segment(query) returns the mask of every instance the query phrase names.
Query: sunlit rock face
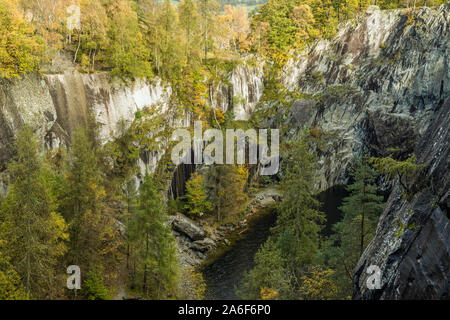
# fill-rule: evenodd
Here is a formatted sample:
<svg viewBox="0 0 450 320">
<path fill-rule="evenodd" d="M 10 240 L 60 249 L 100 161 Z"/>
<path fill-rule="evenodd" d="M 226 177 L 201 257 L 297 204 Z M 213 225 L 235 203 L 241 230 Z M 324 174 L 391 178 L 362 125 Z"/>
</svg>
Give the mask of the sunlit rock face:
<svg viewBox="0 0 450 320">
<path fill-rule="evenodd" d="M 150 81 L 137 80 L 133 83 L 127 85 L 112 81 L 108 73 L 81 74 L 75 71 L 70 71 L 63 74 L 46 75 L 45 80 L 52 98 L 57 115 L 57 122 L 47 136 L 47 148 L 55 148 L 62 144 L 68 144 L 72 134 L 80 125 L 85 124 L 89 116 L 94 117 L 99 129 L 99 137 L 103 143 L 109 141 L 118 135 L 121 129 L 126 129 L 134 120 L 137 112 L 149 108 L 154 108 L 155 112 L 162 115 L 168 112 L 171 93 L 171 88 L 157 78 Z M 163 154 L 149 151 L 142 155 L 139 164 L 141 173 L 153 172 Z"/>
<path fill-rule="evenodd" d="M 6 162 L 12 157 L 14 136 L 23 125 L 31 126 L 47 149 L 52 149 L 69 145 L 72 134 L 82 125 L 86 124 L 89 116 L 93 117 L 98 125 L 100 139 L 104 143 L 116 137 L 122 128 L 127 128 L 134 120 L 137 112 L 150 107 L 157 114 L 166 117 L 169 124 L 175 127 L 185 127 L 191 124 L 189 112 L 184 112 L 182 116 L 174 116 L 172 111 L 176 108 L 171 101 L 172 90 L 170 85 L 157 78 L 150 81 L 138 80 L 129 84 L 120 83 L 111 79 L 108 73 L 99 72 L 91 74 L 81 74 L 71 67 L 63 73 L 49 74 L 40 77 L 33 75 L 21 80 L 4 83 L 0 92 L 0 171 L 4 169 Z M 263 90 L 263 63 L 259 61 L 253 66 L 245 62 L 230 72 L 227 82 L 218 84 L 218 91 L 211 90 L 211 106 L 225 110 L 232 110 L 238 120 L 247 120 L 260 98 Z M 138 165 L 142 174 L 154 171 L 162 154 L 156 151 L 148 151 L 143 153 Z"/>
<path fill-rule="evenodd" d="M 17 131 L 25 124 L 31 127 L 36 133 L 41 141 L 43 142 L 48 131 L 50 131 L 57 119 L 57 115 L 52 100 L 45 82 L 40 79 L 36 76 L 28 76 L 24 81 L 8 82 L 1 83 L 0 98 L 0 168 L 4 168 L 5 163 L 11 158 L 13 150 L 12 145 Z"/>
<path fill-rule="evenodd" d="M 168 103 L 171 93 L 170 87 L 162 84 L 161 80 L 157 79 L 151 82 L 146 82 L 139 80 L 130 85 L 114 84 L 107 73 L 81 74 L 77 72 L 69 72 L 62 74 L 44 76 L 53 100 L 58 116 L 58 125 L 70 136 L 78 126 L 86 122 L 89 112 L 94 117 L 99 126 L 100 139 L 107 141 L 118 134 L 118 125 L 122 120 L 129 124 L 134 120 L 136 112 L 154 106 L 158 106 L 158 111 L 162 113 L 167 111 Z"/>
<path fill-rule="evenodd" d="M 232 70 L 227 81 L 218 84 L 210 90 L 211 100 L 211 104 L 214 108 L 233 112 L 236 120 L 248 120 L 251 114 L 255 109 L 262 96 L 264 89 L 264 63 L 262 60 L 258 59 L 251 63 L 247 60 L 250 60 L 245 58 L 244 62 Z"/>
<path fill-rule="evenodd" d="M 427 128 L 435 112 L 450 93 L 450 79 L 449 58 L 450 52 L 449 19 L 450 3 L 436 8 L 421 8 L 414 11 L 398 10 L 381 11 L 376 7 L 371 7 L 365 15 L 344 25 L 334 39 L 320 41 L 287 63 L 281 78 L 288 89 L 315 96 L 316 105 L 314 110 L 310 110 L 309 103 L 302 103 L 306 106 L 302 122 L 292 124 L 300 126 L 305 125 L 318 128 L 329 136 L 327 147 L 320 158 L 321 170 L 319 188 L 325 189 L 334 185 L 347 182 L 349 170 L 355 158 L 365 150 L 376 156 L 384 156 L 393 148 L 398 148 L 397 157 L 406 158 L 412 151 L 415 144 Z M 295 115 L 302 114 L 301 103 L 293 106 Z"/>
</svg>

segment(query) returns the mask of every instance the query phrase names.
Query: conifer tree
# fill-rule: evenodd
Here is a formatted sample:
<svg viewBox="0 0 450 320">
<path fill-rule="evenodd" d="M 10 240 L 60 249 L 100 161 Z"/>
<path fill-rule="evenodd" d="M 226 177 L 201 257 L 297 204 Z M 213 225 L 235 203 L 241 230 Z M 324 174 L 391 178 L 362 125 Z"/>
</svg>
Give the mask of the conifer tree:
<svg viewBox="0 0 450 320">
<path fill-rule="evenodd" d="M 318 209 L 320 203 L 316 200 L 314 191 L 316 160 L 307 136 L 303 134 L 298 138 L 287 144 L 285 155 L 283 159 L 283 175 L 281 185 L 284 197 L 282 202 L 277 209 L 278 213 L 276 224 L 272 229 L 270 237 L 255 257 L 256 266 L 244 278 L 242 296 L 254 299 L 258 298 L 262 289 L 267 288 L 277 291 L 280 299 L 298 299 L 303 276 L 307 275 L 312 265 L 319 246 L 320 232 L 324 219 L 323 214 Z"/>
<path fill-rule="evenodd" d="M 151 176 L 146 175 L 143 182 L 140 187 L 138 201 L 139 201 L 138 210 L 131 216 L 128 228 L 129 235 L 134 241 L 134 256 L 135 270 L 136 274 L 132 274 L 135 281 L 134 285 L 141 285 L 140 288 L 147 298 L 162 299 L 176 294 L 177 286 L 178 273 L 175 241 L 168 223 L 168 217 L 163 204 L 163 201 Z"/>
<path fill-rule="evenodd" d="M 66 180 L 67 188 L 62 206 L 65 214 L 70 224 L 70 231 L 71 241 L 67 259 L 69 263 L 78 265 L 86 275 L 90 270 L 99 270 L 108 274 L 113 269 L 117 259 L 117 250 L 121 243 L 115 217 L 106 205 L 107 194 L 103 185 L 103 175 L 100 169 L 99 152 L 85 128 L 80 128 L 75 132 L 68 158 Z"/>
<path fill-rule="evenodd" d="M 27 127 L 18 132 L 15 144 L 15 156 L 8 166 L 8 170 L 11 176 L 11 182 L 8 193 L 0 208 L 0 239 L 7 242 L 4 248 L 4 255 L 9 257 L 11 265 L 18 274 L 23 282 L 27 294 L 33 298 L 45 298 L 56 297 L 58 284 L 56 284 L 57 272 L 56 268 L 58 261 L 66 252 L 66 246 L 64 242 L 68 240 L 67 225 L 63 218 L 56 211 L 55 200 L 50 187 L 49 173 L 40 155 L 39 144 L 31 129 Z"/>
<path fill-rule="evenodd" d="M 325 243 L 320 255 L 326 264 L 336 271 L 335 278 L 339 287 L 339 295 L 344 298 L 351 295 L 352 286 L 353 270 L 363 252 L 374 236 L 379 216 L 383 208 L 383 197 L 377 194 L 377 188 L 375 181 L 378 173 L 373 169 L 363 160 L 359 160 L 357 166 L 352 175 L 355 182 L 347 187 L 350 195 L 343 200 L 343 205 L 339 208 L 343 215 L 342 220 L 333 226 L 334 234 L 330 236 Z"/>
<path fill-rule="evenodd" d="M 219 2 L 216 0 L 197 0 L 200 18 L 200 25 L 202 37 L 202 43 L 204 54 L 204 64 L 206 64 L 208 59 L 208 53 L 213 45 L 213 40 L 214 25 L 214 21 L 219 12 L 220 6 Z"/>
</svg>

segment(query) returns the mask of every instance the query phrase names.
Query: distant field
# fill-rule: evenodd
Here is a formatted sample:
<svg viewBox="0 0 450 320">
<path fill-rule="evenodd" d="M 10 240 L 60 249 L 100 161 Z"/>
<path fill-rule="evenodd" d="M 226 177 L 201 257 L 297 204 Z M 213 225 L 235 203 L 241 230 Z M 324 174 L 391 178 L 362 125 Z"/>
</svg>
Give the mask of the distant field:
<svg viewBox="0 0 450 320">
<path fill-rule="evenodd" d="M 258 7 L 258 6 L 267 2 L 267 0 L 219 0 L 221 4 L 225 5 L 230 4 L 228 5 L 239 6 L 245 6 L 249 13 L 250 12 L 254 9 Z M 173 4 L 177 4 L 181 1 L 179 0 L 172 0 Z"/>
</svg>

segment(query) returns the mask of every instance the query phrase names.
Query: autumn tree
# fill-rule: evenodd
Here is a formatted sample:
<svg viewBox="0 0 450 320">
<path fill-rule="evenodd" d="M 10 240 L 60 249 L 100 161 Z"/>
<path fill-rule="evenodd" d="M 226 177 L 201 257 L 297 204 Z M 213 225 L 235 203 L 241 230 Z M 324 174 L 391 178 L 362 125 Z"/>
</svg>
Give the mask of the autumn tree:
<svg viewBox="0 0 450 320">
<path fill-rule="evenodd" d="M 212 210 L 212 205 L 208 198 L 208 193 L 206 188 L 205 179 L 203 175 L 196 173 L 194 173 L 191 178 L 187 181 L 186 186 L 186 197 L 185 195 L 186 202 L 185 209 L 188 210 L 189 214 L 196 216 L 207 213 Z"/>
<path fill-rule="evenodd" d="M 250 24 L 247 11 L 244 7 L 236 7 L 228 5 L 225 5 L 223 14 L 217 17 L 218 33 L 216 37 L 220 40 L 220 49 L 226 51 L 232 48 L 235 54 L 239 54 L 239 50 L 248 51 L 249 47 L 248 35 L 250 30 Z"/>
<path fill-rule="evenodd" d="M 95 71 L 96 61 L 99 56 L 102 60 L 105 59 L 105 52 L 109 45 L 108 29 L 109 22 L 105 7 L 101 3 L 101 2 L 89 0 L 81 0 L 80 7 L 82 19 L 81 28 L 78 32 L 78 37 L 77 44 L 75 44 L 74 61 L 77 61 L 80 52 L 82 66 L 88 70 Z"/>
<path fill-rule="evenodd" d="M 55 199 L 51 190 L 50 173 L 41 159 L 39 144 L 31 129 L 26 127 L 18 133 L 15 144 L 15 156 L 8 166 L 8 170 L 11 176 L 11 182 L 8 193 L 0 208 L 0 239 L 7 242 L 2 255 L 9 257 L 11 265 L 20 277 L 29 296 L 35 298 L 52 298 L 58 294 L 58 273 L 56 269 L 59 260 L 65 253 L 67 249 L 65 243 L 68 238 L 67 225 L 61 215 L 56 212 Z M 13 273 L 9 273 L 13 278 L 12 282 L 15 282 Z"/>
<path fill-rule="evenodd" d="M 29 20 L 35 27 L 38 33 L 45 40 L 49 50 L 47 53 L 47 58 L 53 58 L 56 52 L 63 49 L 65 37 L 69 37 L 70 32 L 66 24 L 70 14 L 66 11 L 71 4 L 68 0 L 20 0 L 21 7 L 29 13 Z"/>
<path fill-rule="evenodd" d="M 214 23 L 215 19 L 218 14 L 220 7 L 220 3 L 216 0 L 197 0 L 200 18 L 200 27 L 202 39 L 202 45 L 204 53 L 204 62 L 206 65 L 208 58 L 208 53 L 213 47 L 213 42 L 214 30 L 215 26 Z"/>
<path fill-rule="evenodd" d="M 232 165 L 215 165 L 210 167 L 207 184 L 211 198 L 210 198 L 213 205 L 213 209 L 217 214 L 217 221 L 220 221 L 224 218 L 239 213 L 239 211 L 243 209 L 243 205 L 246 203 L 247 197 L 245 190 L 247 183 L 248 175 L 248 171 L 244 166 Z"/>
<path fill-rule="evenodd" d="M 116 76 L 126 79 L 131 79 L 149 77 L 153 75 L 150 61 L 151 56 L 149 48 L 145 44 L 143 40 L 143 35 L 140 30 L 137 13 L 133 9 L 129 1 L 125 0 L 109 0 L 107 7 L 107 12 L 110 22 L 108 33 L 110 40 L 108 48 L 106 61 L 112 69 L 111 73 Z"/>
<path fill-rule="evenodd" d="M 176 11 L 170 0 L 165 0 L 162 4 L 156 20 L 156 31 L 158 38 L 156 45 L 157 51 L 159 56 L 157 66 L 161 76 L 171 79 L 175 78 L 179 73 L 181 65 L 180 59 L 181 55 L 180 34 L 178 31 L 178 16 Z"/>
<path fill-rule="evenodd" d="M 318 35 L 316 31 L 313 26 L 315 22 L 314 15 L 313 15 L 311 7 L 305 4 L 303 4 L 294 8 L 291 16 L 297 28 L 295 47 L 300 50 L 304 48 L 306 43 L 312 39 L 316 38 Z"/>
<path fill-rule="evenodd" d="M 37 70 L 42 58 L 45 48 L 43 40 L 39 37 L 34 35 L 33 28 L 25 22 L 22 13 L 19 8 L 17 0 L 2 0 L 0 3 L 0 78 L 17 78 L 25 74 Z"/>
<path fill-rule="evenodd" d="M 182 0 L 178 6 L 179 23 L 181 28 L 184 32 L 185 51 L 186 63 L 188 66 L 192 60 L 192 56 L 198 55 L 200 39 L 199 28 L 199 17 L 197 5 L 196 1 L 190 0 Z"/>
</svg>

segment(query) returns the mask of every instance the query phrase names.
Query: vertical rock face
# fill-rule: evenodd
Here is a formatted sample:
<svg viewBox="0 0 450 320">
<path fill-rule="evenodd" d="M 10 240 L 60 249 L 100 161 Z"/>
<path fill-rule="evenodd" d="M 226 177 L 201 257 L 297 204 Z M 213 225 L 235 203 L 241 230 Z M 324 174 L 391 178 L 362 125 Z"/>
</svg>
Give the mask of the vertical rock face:
<svg viewBox="0 0 450 320">
<path fill-rule="evenodd" d="M 450 114 L 450 98 L 440 108 L 429 127 L 417 146 L 415 152 L 420 162 L 427 164 L 424 176 L 424 189 L 418 192 L 411 201 L 403 199 L 399 185 L 395 185 L 379 223 L 375 237 L 362 256 L 355 271 L 354 281 L 355 285 L 354 298 L 359 299 L 435 299 L 450 298 L 450 229 L 449 216 L 450 198 L 449 194 L 450 182 L 448 174 L 450 162 L 450 136 L 449 132 Z M 368 276 L 366 269 L 373 264 L 381 268 L 381 289 L 375 290 L 369 290 L 366 284 Z"/>
<path fill-rule="evenodd" d="M 349 170 L 355 158 L 365 149 L 375 156 L 383 157 L 393 153 L 396 158 L 403 159 L 414 153 L 426 167 L 420 191 L 416 193 L 411 201 L 405 200 L 399 185 L 395 183 L 383 214 L 380 219 L 375 238 L 361 257 L 354 275 L 354 299 L 432 299 L 449 298 L 450 276 L 449 175 L 450 71 L 449 67 L 450 47 L 449 23 L 450 3 L 434 8 L 423 8 L 413 11 L 399 10 L 381 11 L 373 6 L 356 24 L 348 23 L 332 41 L 319 41 L 305 54 L 291 60 L 285 68 L 283 77 L 285 86 L 291 90 L 305 93 L 313 98 L 296 101 L 291 108 L 288 120 L 293 127 L 315 127 L 328 137 L 327 147 L 320 156 L 321 170 L 321 179 L 319 187 L 323 189 L 346 182 Z M 367 286 L 368 277 L 367 270 L 373 264 L 381 269 L 381 290 L 369 290 Z"/>
<path fill-rule="evenodd" d="M 211 92 L 212 100 L 211 102 L 213 107 L 225 111 L 233 111 L 236 120 L 248 120 L 252 112 L 256 107 L 262 96 L 264 88 L 264 63 L 258 60 L 252 64 L 247 60 L 242 64 L 233 69 L 229 78 L 229 83 L 219 83 Z"/>
<path fill-rule="evenodd" d="M 319 187 L 323 189 L 347 182 L 348 172 L 355 158 L 366 148 L 375 156 L 385 156 L 390 149 L 397 148 L 396 155 L 402 159 L 411 153 L 415 144 L 427 128 L 436 110 L 450 94 L 450 71 L 449 66 L 450 46 L 449 21 L 450 3 L 434 8 L 421 8 L 413 11 L 401 10 L 380 11 L 377 7 L 371 7 L 365 15 L 343 26 L 335 38 L 329 41 L 324 40 L 317 43 L 308 51 L 289 61 L 283 72 L 284 85 L 290 90 L 297 91 L 313 96 L 314 100 L 300 101 L 293 106 L 291 112 L 295 117 L 290 119 L 294 126 L 304 126 L 315 127 L 323 131 L 329 138 L 326 150 L 321 156 L 321 179 Z"/>
<path fill-rule="evenodd" d="M 81 74 L 75 71 L 62 74 L 44 76 L 53 100 L 54 106 L 58 115 L 57 120 L 58 127 L 65 131 L 68 137 L 81 124 L 86 122 L 88 114 L 90 111 L 100 126 L 100 137 L 103 141 L 107 141 L 116 135 L 120 121 L 130 122 L 134 120 L 136 112 L 148 107 L 159 106 L 159 112 L 165 113 L 171 93 L 170 87 L 164 86 L 160 79 L 156 79 L 150 83 L 139 80 L 130 85 L 114 85 L 109 78 L 108 73 Z"/>
<path fill-rule="evenodd" d="M 12 82 L 3 82 L 0 86 L 0 172 L 4 167 L 5 163 L 9 160 L 12 155 L 12 144 L 17 130 L 25 124 L 33 128 L 42 142 L 47 133 L 53 126 L 57 118 L 57 114 L 47 87 L 44 81 L 35 76 L 29 76 L 24 81 Z"/>
<path fill-rule="evenodd" d="M 6 162 L 12 157 L 12 145 L 18 129 L 24 125 L 31 126 L 48 149 L 53 149 L 70 142 L 70 137 L 79 126 L 85 124 L 89 115 L 93 116 L 98 124 L 100 137 L 103 142 L 107 142 L 117 134 L 120 126 L 130 124 L 135 118 L 136 112 L 152 106 L 158 114 L 170 114 L 171 86 L 156 78 L 151 81 L 138 80 L 128 85 L 114 83 L 107 73 L 81 74 L 71 67 L 61 74 L 44 75 L 42 79 L 35 75 L 29 76 L 22 80 L 2 83 L 0 90 L 0 172 L 4 170 Z M 262 63 L 258 62 L 252 68 L 246 63 L 238 67 L 230 73 L 229 84 L 218 84 L 218 91 L 212 93 L 211 106 L 225 110 L 233 109 L 237 119 L 247 119 L 261 97 L 263 88 Z M 139 163 L 142 172 L 153 171 L 162 155 L 155 151 L 149 151 L 143 154 Z M 183 119 L 169 117 L 173 125 L 186 126 L 190 125 L 189 114 L 185 114 Z M 0 176 L 0 195 L 7 189 Z"/>
<path fill-rule="evenodd" d="M 71 135 L 81 125 L 86 124 L 88 115 L 92 114 L 99 125 L 99 133 L 102 141 L 106 142 L 116 135 L 121 121 L 127 126 L 134 120 L 137 111 L 150 107 L 155 107 L 156 112 L 163 114 L 167 112 L 171 92 L 171 88 L 158 79 L 151 82 L 138 81 L 130 85 L 112 84 L 107 73 L 81 74 L 72 69 L 62 74 L 45 75 L 42 79 L 36 75 L 31 75 L 19 81 L 9 82 L 2 82 L 0 90 L 0 195 L 5 194 L 7 189 L 6 183 L 7 177 L 3 172 L 6 164 L 13 155 L 13 144 L 16 133 L 22 126 L 27 125 L 33 129 L 47 149 L 53 149 L 69 143 Z M 147 171 L 152 172 L 161 156 L 156 152 L 147 152 L 139 163 L 143 173 Z"/>
</svg>

